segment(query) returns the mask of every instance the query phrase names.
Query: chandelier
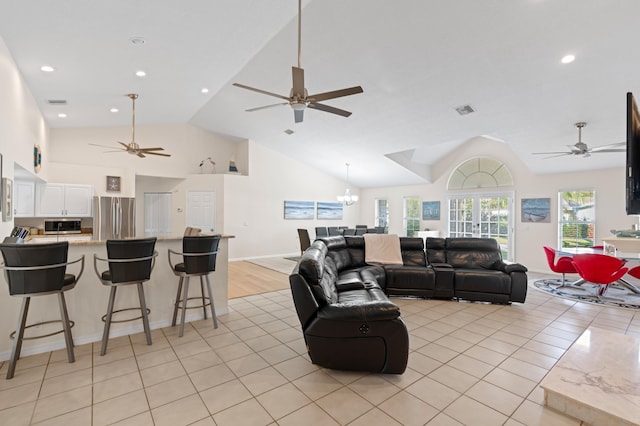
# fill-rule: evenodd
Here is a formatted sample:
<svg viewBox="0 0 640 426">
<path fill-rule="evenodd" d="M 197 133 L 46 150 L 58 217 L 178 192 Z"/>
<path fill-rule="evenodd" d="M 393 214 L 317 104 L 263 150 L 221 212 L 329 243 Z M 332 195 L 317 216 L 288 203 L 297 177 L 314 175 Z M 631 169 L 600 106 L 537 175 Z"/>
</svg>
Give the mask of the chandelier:
<svg viewBox="0 0 640 426">
<path fill-rule="evenodd" d="M 354 195 L 351 195 L 351 193 L 349 187 L 349 163 L 345 163 L 347 168 L 347 176 L 346 180 L 347 184 L 344 195 L 337 196 L 337 200 L 343 203 L 343 205 L 348 206 L 352 205 L 356 202 L 358 201 L 358 196 Z"/>
</svg>

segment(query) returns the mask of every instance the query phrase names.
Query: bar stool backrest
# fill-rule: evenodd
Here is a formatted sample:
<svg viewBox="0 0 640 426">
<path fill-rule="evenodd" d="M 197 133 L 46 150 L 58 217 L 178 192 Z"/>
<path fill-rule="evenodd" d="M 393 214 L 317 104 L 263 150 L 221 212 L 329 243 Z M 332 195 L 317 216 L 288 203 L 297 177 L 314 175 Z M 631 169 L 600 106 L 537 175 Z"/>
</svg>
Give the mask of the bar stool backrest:
<svg viewBox="0 0 640 426">
<path fill-rule="evenodd" d="M 67 263 L 68 241 L 62 242 L 39 244 L 0 244 L 5 266 L 10 267 L 29 267 L 62 264 Z M 18 295 L 50 292 L 60 290 L 64 286 L 66 265 L 60 267 L 34 270 L 15 271 L 15 270 L 5 271 L 9 289 L 10 295 Z"/>
<path fill-rule="evenodd" d="M 145 260 L 127 262 L 109 262 L 110 280 L 113 283 L 138 282 L 146 281 L 150 278 L 153 261 L 152 256 L 155 248 L 156 238 L 151 238 L 124 240 L 106 240 L 107 254 L 109 259 L 132 259 L 149 257 Z"/>
<path fill-rule="evenodd" d="M 215 235 L 211 236 L 187 236 L 183 237 L 183 253 L 211 253 L 213 254 L 198 256 L 184 256 L 185 273 L 189 275 L 194 274 L 200 274 L 207 273 L 211 271 L 215 271 L 216 264 L 217 252 L 221 235 Z"/>
</svg>

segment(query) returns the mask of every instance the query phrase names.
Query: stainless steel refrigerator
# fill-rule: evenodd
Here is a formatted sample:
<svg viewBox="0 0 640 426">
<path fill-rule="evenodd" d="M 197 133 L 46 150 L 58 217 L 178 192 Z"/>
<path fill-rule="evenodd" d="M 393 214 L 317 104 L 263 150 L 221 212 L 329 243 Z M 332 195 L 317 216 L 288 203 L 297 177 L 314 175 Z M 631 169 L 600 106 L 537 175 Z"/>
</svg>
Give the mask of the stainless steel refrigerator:
<svg viewBox="0 0 640 426">
<path fill-rule="evenodd" d="M 102 241 L 110 239 L 122 239 L 135 237 L 135 198 L 117 197 L 101 197 L 95 196 L 93 202 L 93 239 Z"/>
</svg>

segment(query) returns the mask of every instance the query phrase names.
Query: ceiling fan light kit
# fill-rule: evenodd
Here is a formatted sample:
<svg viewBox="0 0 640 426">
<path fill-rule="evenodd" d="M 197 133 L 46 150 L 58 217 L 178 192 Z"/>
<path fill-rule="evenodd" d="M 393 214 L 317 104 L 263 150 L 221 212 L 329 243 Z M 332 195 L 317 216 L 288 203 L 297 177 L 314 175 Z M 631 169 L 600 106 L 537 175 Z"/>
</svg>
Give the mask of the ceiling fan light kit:
<svg viewBox="0 0 640 426">
<path fill-rule="evenodd" d="M 581 135 L 582 129 L 588 124 L 585 122 L 578 122 L 573 125 L 578 129 L 578 142 L 573 145 L 567 145 L 570 149 L 569 151 L 547 152 L 535 152 L 534 155 L 550 155 L 543 158 L 546 159 L 569 155 L 586 157 L 590 157 L 592 153 L 602 153 L 625 152 L 627 148 L 615 148 L 618 147 L 625 146 L 626 142 L 615 143 L 591 148 L 588 147 L 586 143 L 582 142 Z"/>
<path fill-rule="evenodd" d="M 123 151 L 141 158 L 145 158 L 148 155 L 155 155 L 159 156 L 170 157 L 171 155 L 154 151 L 164 151 L 164 148 L 160 147 L 148 148 L 141 148 L 135 141 L 135 101 L 138 97 L 138 94 L 131 93 L 126 95 L 128 97 L 132 100 L 132 135 L 131 142 L 127 144 L 123 142 L 117 141 L 123 148 L 111 150 L 106 152 L 118 152 Z M 99 146 L 105 148 L 114 148 L 112 147 L 96 144 L 89 144 L 95 146 Z"/>
<path fill-rule="evenodd" d="M 304 80 L 304 71 L 301 66 L 301 0 L 298 0 L 298 67 L 292 67 L 292 87 L 289 97 L 238 83 L 233 83 L 234 86 L 249 90 L 284 100 L 285 102 L 247 109 L 247 113 L 280 106 L 288 105 L 294 110 L 294 119 L 295 123 L 299 123 L 303 121 L 303 117 L 304 111 L 307 107 L 345 117 L 349 117 L 352 113 L 348 111 L 320 103 L 324 101 L 360 93 L 364 93 L 362 87 L 358 86 L 327 92 L 312 95 L 308 95 Z"/>
</svg>

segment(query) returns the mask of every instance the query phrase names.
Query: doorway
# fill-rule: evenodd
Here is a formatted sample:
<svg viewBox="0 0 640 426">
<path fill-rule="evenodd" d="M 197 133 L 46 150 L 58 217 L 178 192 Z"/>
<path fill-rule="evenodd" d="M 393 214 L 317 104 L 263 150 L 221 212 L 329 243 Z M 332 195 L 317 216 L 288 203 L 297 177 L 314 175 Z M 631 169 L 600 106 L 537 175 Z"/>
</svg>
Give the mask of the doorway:
<svg viewBox="0 0 640 426">
<path fill-rule="evenodd" d="M 172 208 L 172 194 L 169 192 L 144 192 L 144 233 L 145 237 L 149 237 L 172 236 L 172 222 L 171 218 Z"/>
<path fill-rule="evenodd" d="M 449 215 L 448 225 L 449 237 L 468 237 L 493 238 L 497 240 L 501 248 L 503 259 L 511 261 L 515 258 L 513 246 L 513 212 L 514 208 L 513 193 L 500 193 L 498 194 L 476 194 L 451 196 L 448 201 Z"/>
</svg>

